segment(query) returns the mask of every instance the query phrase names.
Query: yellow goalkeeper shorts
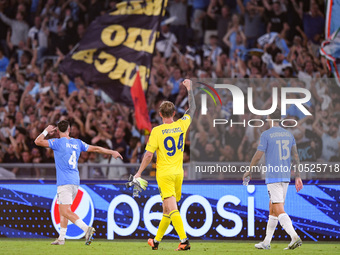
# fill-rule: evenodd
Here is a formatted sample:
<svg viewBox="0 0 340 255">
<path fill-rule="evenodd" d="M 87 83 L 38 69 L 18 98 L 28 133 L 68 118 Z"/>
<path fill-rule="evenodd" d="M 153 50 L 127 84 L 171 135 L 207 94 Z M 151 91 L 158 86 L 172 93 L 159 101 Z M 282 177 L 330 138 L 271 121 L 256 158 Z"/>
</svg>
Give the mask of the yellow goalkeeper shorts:
<svg viewBox="0 0 340 255">
<path fill-rule="evenodd" d="M 181 191 L 183 180 L 183 174 L 178 174 L 174 175 L 167 175 L 158 177 L 157 175 L 156 179 L 158 184 L 159 190 L 162 200 L 169 197 L 173 196 L 175 197 L 177 202 L 181 199 Z"/>
</svg>

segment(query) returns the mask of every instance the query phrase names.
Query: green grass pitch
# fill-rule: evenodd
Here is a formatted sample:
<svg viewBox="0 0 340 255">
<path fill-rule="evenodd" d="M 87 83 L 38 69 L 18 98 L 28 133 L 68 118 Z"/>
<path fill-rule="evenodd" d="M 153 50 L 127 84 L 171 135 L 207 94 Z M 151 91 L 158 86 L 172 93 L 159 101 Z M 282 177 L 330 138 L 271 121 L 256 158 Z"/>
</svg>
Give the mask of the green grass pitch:
<svg viewBox="0 0 340 255">
<path fill-rule="evenodd" d="M 67 240 L 64 246 L 51 246 L 52 239 L 2 239 L 0 241 L 0 254 L 21 254 L 68 255 L 74 255 L 78 254 L 85 255 L 89 254 L 94 255 L 102 255 L 106 254 L 117 255 L 123 254 L 130 255 L 157 254 L 176 254 L 175 248 L 177 248 L 178 242 L 165 240 L 161 244 L 158 251 L 154 251 L 147 245 L 147 241 L 133 240 L 112 241 L 95 239 L 90 246 L 86 246 L 83 240 Z M 282 250 L 289 244 L 285 242 L 272 242 L 272 250 L 257 250 L 253 247 L 256 242 L 250 241 L 226 241 L 222 242 L 218 241 L 204 241 L 194 240 L 190 242 L 192 247 L 190 251 L 185 252 L 189 254 L 227 254 L 272 254 L 327 254 L 339 254 L 340 247 L 340 243 L 320 242 L 304 242 L 302 246 L 294 250 Z"/>
</svg>

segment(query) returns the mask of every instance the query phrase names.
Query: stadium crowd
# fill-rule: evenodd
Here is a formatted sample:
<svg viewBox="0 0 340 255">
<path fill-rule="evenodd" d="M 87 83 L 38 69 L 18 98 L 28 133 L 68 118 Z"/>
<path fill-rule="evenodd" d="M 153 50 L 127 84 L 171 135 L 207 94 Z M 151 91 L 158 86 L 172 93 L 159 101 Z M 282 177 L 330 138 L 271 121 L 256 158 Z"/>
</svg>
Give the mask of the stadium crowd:
<svg viewBox="0 0 340 255">
<path fill-rule="evenodd" d="M 324 0 L 305 1 L 301 0 L 169 0 L 165 19 L 161 24 L 161 34 L 156 46 L 148 91 L 146 95 L 152 126 L 162 124 L 157 112 L 159 104 L 166 99 L 172 101 L 177 109 L 176 119 L 187 110 L 186 89 L 180 85 L 184 77 L 204 79 L 209 82 L 231 80 L 246 92 L 247 85 L 254 87 L 255 107 L 267 110 L 271 104 L 271 87 L 276 86 L 293 86 L 306 88 L 312 92 L 312 98 L 306 106 L 314 114 L 307 117 L 294 107 L 288 108 L 288 115 L 298 121 L 299 125 L 291 130 L 296 138 L 300 155 L 304 161 L 339 161 L 340 129 L 340 97 L 339 88 L 325 79 L 329 76 L 325 59 L 319 56 L 319 48 L 324 36 Z M 0 0 L 0 163 L 53 163 L 53 154 L 51 149 L 36 148 L 33 141 L 47 125 L 66 118 L 72 122 L 71 136 L 89 143 L 115 149 L 123 155 L 125 163 L 140 163 L 145 146 L 146 136 L 141 130 L 137 130 L 132 109 L 112 101 L 108 96 L 96 87 L 88 87 L 79 76 L 72 80 L 58 71 L 58 66 L 65 56 L 83 36 L 87 27 L 96 17 L 115 7 L 117 0 Z M 214 161 L 249 162 L 257 146 L 259 135 L 267 126 L 260 128 L 242 128 L 226 126 L 213 130 L 198 110 L 191 142 L 187 136 L 186 144 L 194 143 L 195 150 L 190 152 L 190 146 L 186 146 L 183 162 L 188 162 L 191 154 L 193 160 L 207 158 Z M 232 114 L 231 96 L 227 94 L 220 111 L 214 111 L 227 119 L 240 120 Z M 107 158 L 90 153 L 82 153 L 79 163 L 90 162 L 114 162 Z M 41 176 L 39 169 L 16 169 L 11 170 L 18 176 Z M 109 178 L 125 178 L 129 170 L 122 168 Z M 97 168 L 91 176 L 96 178 L 107 174 Z M 245 114 L 247 119 L 256 118 L 249 111 Z M 206 118 L 214 118 L 213 113 Z M 216 139 L 222 134 L 223 139 Z"/>
</svg>

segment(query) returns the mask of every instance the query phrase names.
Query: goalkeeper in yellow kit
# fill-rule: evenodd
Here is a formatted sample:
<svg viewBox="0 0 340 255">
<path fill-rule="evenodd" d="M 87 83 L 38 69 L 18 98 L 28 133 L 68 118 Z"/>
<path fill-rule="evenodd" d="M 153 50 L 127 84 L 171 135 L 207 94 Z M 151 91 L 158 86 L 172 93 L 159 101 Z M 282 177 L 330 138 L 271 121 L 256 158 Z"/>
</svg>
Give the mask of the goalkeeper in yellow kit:
<svg viewBox="0 0 340 255">
<path fill-rule="evenodd" d="M 185 232 L 182 220 L 176 203 L 181 199 L 181 190 L 183 179 L 183 154 L 186 134 L 194 113 L 196 107 L 192 90 L 192 84 L 191 80 L 187 79 L 182 82 L 188 91 L 188 96 L 189 108 L 183 117 L 176 121 L 172 120 L 175 114 L 175 107 L 173 103 L 165 100 L 160 106 L 159 113 L 163 120 L 163 124 L 153 128 L 146 146 L 146 152 L 135 178 L 139 178 L 144 170 L 151 161 L 155 150 L 157 154 L 156 174 L 156 178 L 163 203 L 163 216 L 160 222 L 155 239 L 149 239 L 148 243 L 153 250 L 157 250 L 158 246 L 164 235 L 171 221 L 181 242 L 176 250 L 189 250 L 191 246 Z"/>
</svg>

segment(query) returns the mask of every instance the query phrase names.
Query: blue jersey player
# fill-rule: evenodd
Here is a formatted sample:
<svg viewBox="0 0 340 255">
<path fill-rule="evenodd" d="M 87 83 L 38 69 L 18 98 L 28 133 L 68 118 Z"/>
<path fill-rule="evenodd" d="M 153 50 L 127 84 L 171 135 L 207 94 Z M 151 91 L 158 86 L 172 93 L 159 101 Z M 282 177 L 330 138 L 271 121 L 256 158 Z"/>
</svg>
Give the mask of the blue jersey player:
<svg viewBox="0 0 340 255">
<path fill-rule="evenodd" d="M 89 145 L 78 139 L 71 138 L 69 135 L 70 131 L 69 121 L 63 120 L 58 123 L 57 128 L 51 125 L 50 125 L 36 138 L 35 143 L 36 145 L 44 147 L 49 147 L 54 151 L 54 155 L 56 167 L 57 183 L 57 203 L 59 204 L 60 222 L 60 235 L 55 241 L 50 244 L 55 245 L 64 245 L 67 228 L 68 220 L 72 222 L 85 232 L 86 245 L 90 245 L 92 236 L 96 232 L 94 228 L 85 224 L 82 219 L 80 219 L 78 215 L 71 211 L 71 206 L 77 194 L 80 181 L 78 167 L 78 161 L 81 151 L 95 152 L 112 155 L 114 158 L 123 157 L 116 151 L 111 150 L 96 146 Z M 44 139 L 48 133 L 56 131 L 56 128 L 59 132 L 60 138 L 56 138 L 47 140 Z"/>
<path fill-rule="evenodd" d="M 251 177 L 251 171 L 252 167 L 257 165 L 264 153 L 265 154 L 266 168 L 266 182 L 270 201 L 269 206 L 269 218 L 267 223 L 266 236 L 263 242 L 256 244 L 255 247 L 259 249 L 270 249 L 270 243 L 278 222 L 279 221 L 284 230 L 289 234 L 292 240 L 286 249 L 294 249 L 302 245 L 302 241 L 295 231 L 290 218 L 284 211 L 284 204 L 287 191 L 290 180 L 290 171 L 292 167 L 296 167 L 300 162 L 294 137 L 290 132 L 280 127 L 278 122 L 281 118 L 280 110 L 277 110 L 268 116 L 272 124 L 271 128 L 262 133 L 257 150 L 250 164 L 250 171 L 244 174 L 243 179 L 247 177 Z M 303 188 L 303 184 L 298 171 L 295 172 L 295 184 L 297 192 Z"/>
</svg>

